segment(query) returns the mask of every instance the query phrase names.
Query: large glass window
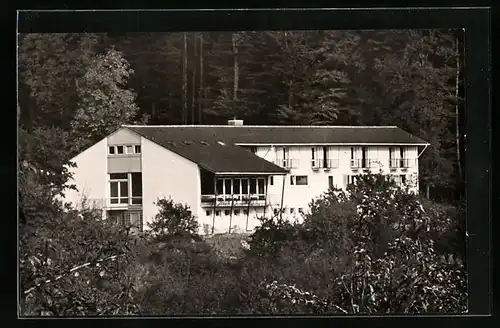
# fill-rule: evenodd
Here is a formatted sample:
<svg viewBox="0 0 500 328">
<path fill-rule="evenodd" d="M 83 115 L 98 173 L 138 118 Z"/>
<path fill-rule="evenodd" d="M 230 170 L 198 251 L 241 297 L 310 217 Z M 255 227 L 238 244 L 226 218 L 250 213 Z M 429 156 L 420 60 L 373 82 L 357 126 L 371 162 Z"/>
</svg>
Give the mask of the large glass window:
<svg viewBox="0 0 500 328">
<path fill-rule="evenodd" d="M 251 178 L 250 181 L 250 194 L 256 194 L 256 184 L 257 182 L 255 178 Z"/>
<path fill-rule="evenodd" d="M 142 173 L 135 173 L 135 172 L 131 174 L 132 190 L 132 204 L 142 204 Z"/>
<path fill-rule="evenodd" d="M 261 178 L 259 178 L 258 181 L 258 194 L 265 194 L 265 180 Z"/>
<path fill-rule="evenodd" d="M 222 179 L 218 179 L 216 183 L 216 192 L 218 195 L 222 195 L 223 193 L 223 181 Z"/>
<path fill-rule="evenodd" d="M 110 204 L 142 204 L 142 173 L 112 173 L 109 175 L 110 199 Z M 131 188 L 131 194 L 130 196 L 129 187 Z"/>
</svg>

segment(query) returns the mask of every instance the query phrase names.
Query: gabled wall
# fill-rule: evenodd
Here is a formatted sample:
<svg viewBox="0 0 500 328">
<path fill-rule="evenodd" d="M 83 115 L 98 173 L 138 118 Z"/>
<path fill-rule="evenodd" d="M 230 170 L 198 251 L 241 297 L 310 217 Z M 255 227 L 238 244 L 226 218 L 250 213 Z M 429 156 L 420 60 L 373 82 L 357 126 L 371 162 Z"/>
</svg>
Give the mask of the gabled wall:
<svg viewBox="0 0 500 328">
<path fill-rule="evenodd" d="M 145 138 L 141 138 L 141 142 L 142 154 L 141 159 L 143 186 L 143 212 L 144 228 L 147 229 L 146 223 L 151 221 L 154 216 L 158 213 L 158 207 L 154 204 L 158 198 L 171 198 L 176 202 L 186 203 L 197 217 L 201 206 L 201 196 L 200 175 L 198 165 L 172 152 Z"/>
<path fill-rule="evenodd" d="M 65 194 L 65 201 L 73 203 L 76 207 L 80 205 L 83 196 L 88 197 L 89 201 L 100 207 L 106 205 L 107 189 L 107 146 L 106 139 L 104 139 L 87 149 L 72 159 L 78 166 L 70 169 L 74 177 L 68 182 L 77 185 L 78 191 L 68 190 Z"/>
<path fill-rule="evenodd" d="M 122 154 L 120 155 L 108 155 L 108 173 L 116 173 L 137 172 L 141 172 L 141 154 Z M 139 145 L 141 142 L 141 136 L 126 129 L 127 128 L 122 128 L 114 133 L 107 137 L 107 146 L 120 145 Z"/>
</svg>

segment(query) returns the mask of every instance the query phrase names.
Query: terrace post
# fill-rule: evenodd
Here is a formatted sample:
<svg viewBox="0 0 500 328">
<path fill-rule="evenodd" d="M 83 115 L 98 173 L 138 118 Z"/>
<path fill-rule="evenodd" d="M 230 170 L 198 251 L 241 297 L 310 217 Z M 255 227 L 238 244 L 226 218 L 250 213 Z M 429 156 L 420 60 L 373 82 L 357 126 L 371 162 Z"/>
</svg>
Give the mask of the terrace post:
<svg viewBox="0 0 500 328">
<path fill-rule="evenodd" d="M 264 218 L 266 217 L 266 213 L 267 201 L 268 193 L 267 195 L 268 190 L 269 176 L 266 177 L 265 192 L 264 209 L 264 215 L 263 213 Z"/>
<path fill-rule="evenodd" d="M 229 233 L 231 233 L 232 218 L 233 214 L 234 200 L 234 195 L 232 191 L 231 196 L 231 205 L 229 225 Z"/>
<path fill-rule="evenodd" d="M 280 207 L 280 220 L 282 220 L 283 208 L 284 191 L 285 187 L 286 175 L 283 175 L 282 188 L 281 198 Z"/>
<path fill-rule="evenodd" d="M 212 235 L 214 234 L 215 218 L 216 207 L 217 201 L 217 188 L 216 181 L 216 177 L 214 174 L 214 201 L 213 218 L 212 231 Z"/>
<path fill-rule="evenodd" d="M 250 195 L 249 194 L 248 200 L 247 213 L 246 222 L 246 226 L 245 231 L 248 231 L 248 222 L 249 218 L 250 206 L 252 200 L 251 199 Z"/>
</svg>

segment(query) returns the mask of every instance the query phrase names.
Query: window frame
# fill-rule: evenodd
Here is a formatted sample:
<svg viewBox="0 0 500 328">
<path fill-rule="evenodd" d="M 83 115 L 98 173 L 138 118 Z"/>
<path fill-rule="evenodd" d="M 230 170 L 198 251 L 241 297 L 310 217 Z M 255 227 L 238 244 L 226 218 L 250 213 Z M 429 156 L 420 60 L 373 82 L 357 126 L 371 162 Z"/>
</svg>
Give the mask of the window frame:
<svg viewBox="0 0 500 328">
<path fill-rule="evenodd" d="M 295 185 L 300 186 L 307 186 L 308 184 L 308 176 L 306 175 L 299 175 L 295 176 Z M 299 183 L 299 178 L 305 178 L 305 183 Z"/>
<path fill-rule="evenodd" d="M 142 185 L 142 172 L 126 172 L 128 173 L 108 173 L 108 203 L 110 207 L 120 207 L 132 205 L 142 205 L 143 194 Z M 133 192 L 133 183 L 132 174 L 139 173 L 141 183 L 140 196 L 139 196 Z M 117 196 L 112 196 L 112 192 L 111 189 L 113 184 L 117 184 Z M 122 183 L 126 183 L 126 196 L 123 195 L 122 188 Z M 119 175 L 124 174 L 127 176 L 125 177 L 112 177 L 112 175 Z M 122 199 L 126 199 L 126 202 L 122 202 Z M 140 200 L 140 202 L 134 202 L 134 200 Z M 116 200 L 118 202 L 112 202 Z"/>
<path fill-rule="evenodd" d="M 116 144 L 112 145 L 108 145 L 108 150 L 107 152 L 108 156 L 123 156 L 138 155 L 142 153 L 142 149 L 140 144 Z M 121 151 L 123 152 L 119 152 L 119 149 L 123 150 Z"/>
</svg>

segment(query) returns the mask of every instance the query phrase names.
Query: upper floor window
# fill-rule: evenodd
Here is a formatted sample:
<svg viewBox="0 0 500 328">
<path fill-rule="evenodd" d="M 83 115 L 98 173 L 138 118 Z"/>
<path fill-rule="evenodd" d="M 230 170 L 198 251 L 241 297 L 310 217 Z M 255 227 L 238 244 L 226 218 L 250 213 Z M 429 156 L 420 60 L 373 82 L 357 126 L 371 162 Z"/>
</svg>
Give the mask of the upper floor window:
<svg viewBox="0 0 500 328">
<path fill-rule="evenodd" d="M 139 145 L 111 145 L 109 146 L 108 147 L 108 155 L 119 155 L 128 154 L 126 155 L 133 154 L 140 154 L 141 152 L 141 146 Z"/>
<path fill-rule="evenodd" d="M 142 204 L 142 173 L 138 172 L 134 172 L 132 173 L 110 173 L 109 176 L 110 204 Z"/>
<path fill-rule="evenodd" d="M 407 151 L 406 151 L 405 147 L 391 147 L 389 150 L 389 156 L 390 168 L 406 168 L 410 166 L 410 163 L 407 157 Z"/>
</svg>

